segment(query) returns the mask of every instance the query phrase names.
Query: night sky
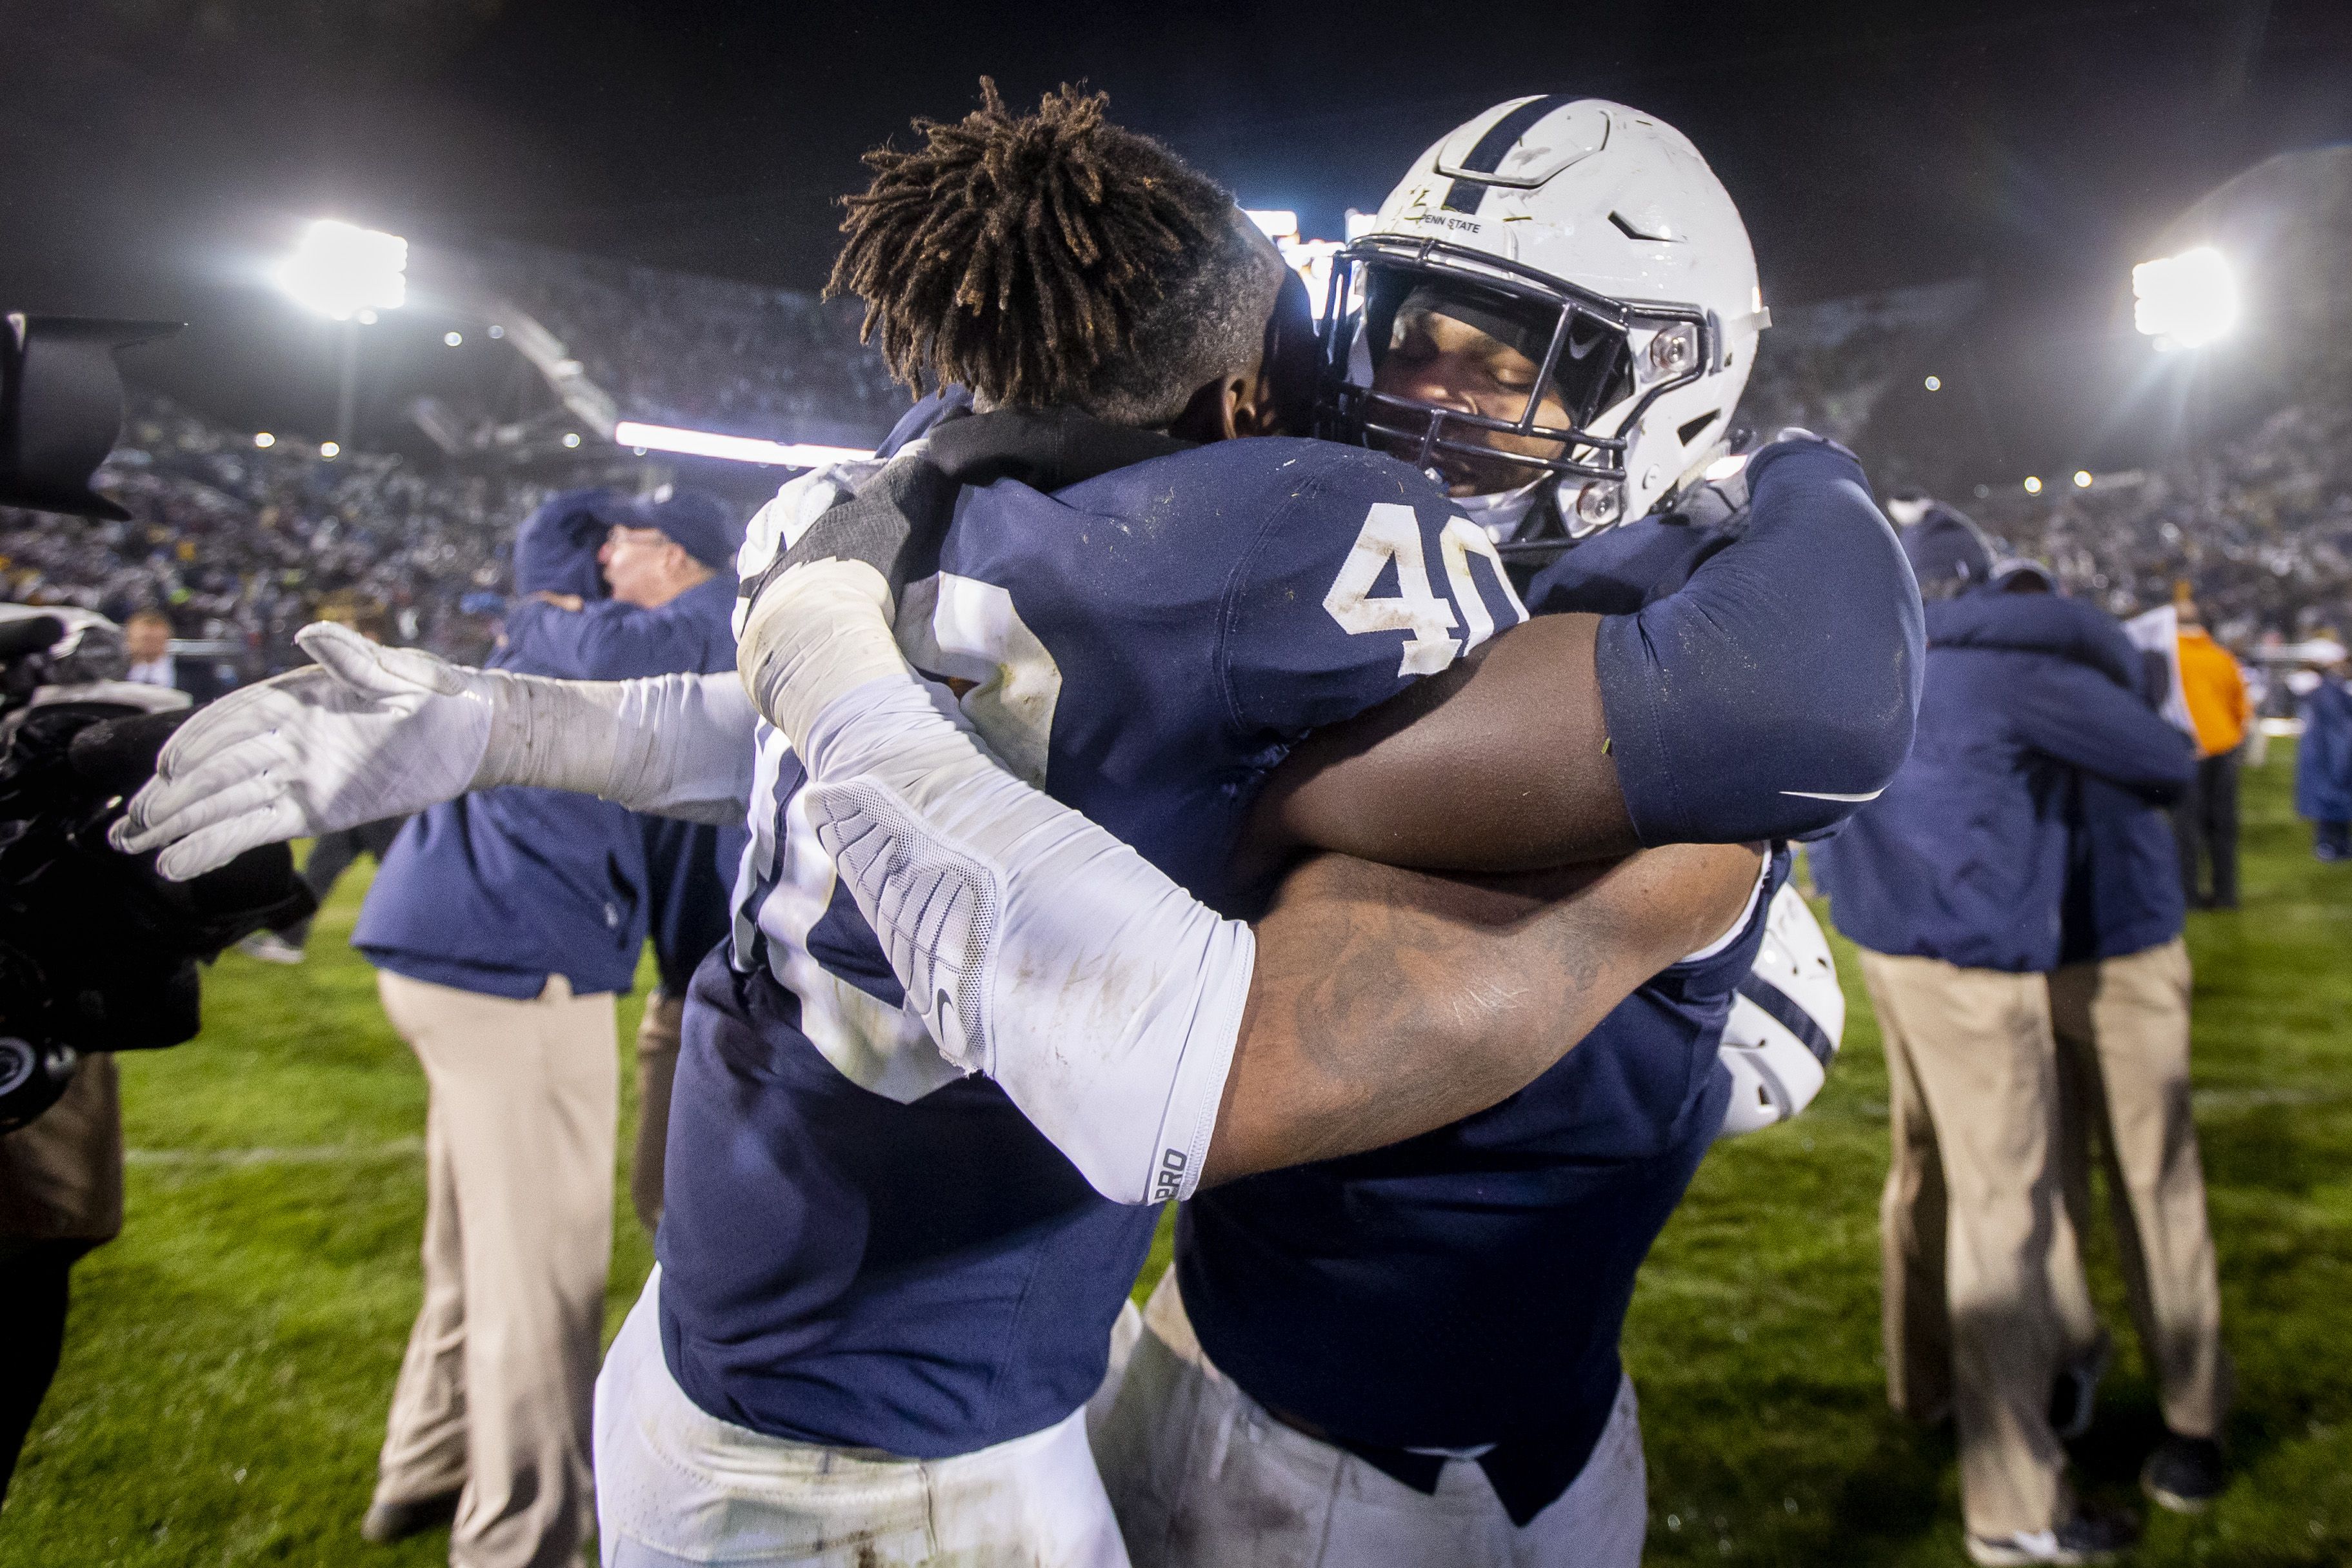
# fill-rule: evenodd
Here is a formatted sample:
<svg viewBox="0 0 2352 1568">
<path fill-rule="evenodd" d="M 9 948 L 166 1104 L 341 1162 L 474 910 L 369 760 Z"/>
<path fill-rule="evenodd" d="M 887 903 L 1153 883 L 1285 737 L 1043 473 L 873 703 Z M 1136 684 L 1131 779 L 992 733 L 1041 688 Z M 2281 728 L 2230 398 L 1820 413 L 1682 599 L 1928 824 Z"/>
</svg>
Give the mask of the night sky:
<svg viewBox="0 0 2352 1568">
<path fill-rule="evenodd" d="M 309 397 L 310 342 L 257 281 L 304 218 L 330 213 L 431 242 L 509 237 L 787 287 L 818 286 L 835 245 L 833 198 L 862 181 L 856 155 L 920 114 L 959 115 L 987 71 L 1016 99 L 1074 78 L 1109 90 L 1115 118 L 1163 138 L 1255 204 L 1297 207 L 1309 234 L 1336 235 L 1346 206 L 1371 207 L 1424 145 L 1486 104 L 1521 93 L 1570 90 L 1627 100 L 1681 126 L 1723 176 L 1752 231 L 1769 302 L 1785 304 L 1965 275 L 1985 278 L 2027 365 L 2064 353 L 2067 335 L 2112 333 L 2131 261 L 2199 194 L 2271 152 L 2352 140 L 2352 6 L 2335 0 L 2188 4 L 1885 4 L 1268 5 L 1214 0 L 1181 5 L 888 5 L 514 0 L 0 0 L 0 305 L 187 319 L 195 327 L 152 368 L 174 392 L 263 418 L 274 392 Z"/>
</svg>

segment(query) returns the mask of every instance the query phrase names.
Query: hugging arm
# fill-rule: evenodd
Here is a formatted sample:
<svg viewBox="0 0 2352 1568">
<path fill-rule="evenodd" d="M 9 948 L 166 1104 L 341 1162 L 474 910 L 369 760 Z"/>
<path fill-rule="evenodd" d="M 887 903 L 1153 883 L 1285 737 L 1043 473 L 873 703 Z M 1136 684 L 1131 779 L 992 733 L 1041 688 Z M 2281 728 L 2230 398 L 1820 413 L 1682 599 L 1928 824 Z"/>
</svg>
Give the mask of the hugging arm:
<svg viewBox="0 0 2352 1568">
<path fill-rule="evenodd" d="M 1804 836 L 1832 826 L 1885 786 L 1907 753 L 1918 699 L 1924 634 L 1916 583 L 1852 456 L 1830 443 L 1801 438 L 1768 445 L 1748 465 L 1752 508 L 1745 533 L 1700 564 L 1681 589 L 1628 615 L 1541 614 L 1497 637 L 1476 660 L 1423 682 L 1360 719 L 1317 733 L 1276 772 L 1255 823 L 1261 851 L 1318 847 L 1412 866 L 1508 870 L 1559 864 L 1647 844 L 1743 841 Z"/>
<path fill-rule="evenodd" d="M 1202 1182 L 1383 1145 L 1457 1120 L 1524 1087 L 1643 979 L 1734 925 L 1757 882 L 1759 857 L 1748 848 L 1684 847 L 1514 885 L 1479 885 L 1330 857 L 1300 867 L 1257 928 L 1216 915 L 1113 835 L 1004 770 L 941 689 L 907 669 L 887 632 L 886 581 L 868 566 L 835 560 L 794 568 L 764 592 L 744 636 L 746 682 L 808 768 L 807 815 L 940 1049 L 966 1069 L 987 1072 L 1104 1194 L 1129 1203 L 1186 1197 Z"/>
<path fill-rule="evenodd" d="M 2088 666 L 2069 664 L 2044 672 L 2040 682 L 2020 688 L 2017 718 L 2026 744 L 2049 757 L 2164 805 L 2177 800 L 2193 777 L 2197 756 L 2192 741 L 2134 693 Z"/>
<path fill-rule="evenodd" d="M 1256 930 L 1256 961 L 1202 1182 L 1207 1186 L 1266 1169 L 1376 1148 L 1445 1125 L 1496 1103 L 1542 1074 L 1643 981 L 1717 937 L 1739 918 L 1759 873 L 1759 855 L 1741 846 L 1673 846 L 1569 872 L 1474 883 L 1334 855 L 1319 855 L 1292 870 Z"/>
</svg>

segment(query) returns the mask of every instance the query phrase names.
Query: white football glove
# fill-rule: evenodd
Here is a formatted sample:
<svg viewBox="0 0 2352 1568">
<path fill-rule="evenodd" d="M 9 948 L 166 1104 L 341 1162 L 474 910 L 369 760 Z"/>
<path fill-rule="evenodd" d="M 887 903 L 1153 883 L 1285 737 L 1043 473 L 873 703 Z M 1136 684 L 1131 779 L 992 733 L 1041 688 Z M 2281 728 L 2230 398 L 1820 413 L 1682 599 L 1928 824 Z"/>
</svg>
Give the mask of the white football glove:
<svg viewBox="0 0 2352 1568">
<path fill-rule="evenodd" d="M 116 848 L 133 854 L 161 849 L 156 867 L 167 880 L 186 881 L 258 846 L 414 812 L 461 795 L 483 774 L 506 681 L 496 674 L 462 667 L 423 651 L 383 647 L 342 626 L 315 623 L 297 632 L 297 642 L 317 663 L 228 695 L 198 713 L 178 730 L 162 751 L 154 774 L 109 834 Z"/>
</svg>

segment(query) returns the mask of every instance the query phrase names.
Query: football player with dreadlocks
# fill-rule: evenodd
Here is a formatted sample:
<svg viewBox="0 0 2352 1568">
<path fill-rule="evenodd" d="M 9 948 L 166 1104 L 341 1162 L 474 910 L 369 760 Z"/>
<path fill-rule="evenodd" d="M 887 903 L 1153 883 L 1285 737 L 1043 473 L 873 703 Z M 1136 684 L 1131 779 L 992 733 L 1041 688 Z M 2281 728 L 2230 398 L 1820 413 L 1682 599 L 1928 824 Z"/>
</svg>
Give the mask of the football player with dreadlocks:
<svg viewBox="0 0 2352 1568">
<path fill-rule="evenodd" d="M 1214 439 L 1267 429 L 1281 397 L 1265 329 L 1288 277 L 1224 196 L 1155 145 L 1102 123 L 1098 100 L 1064 93 L 1026 117 L 994 103 L 908 154 L 884 154 L 845 254 L 882 332 L 991 412 L 922 411 L 892 464 L 796 482 L 750 547 L 743 688 L 681 678 L 602 687 L 496 677 L 306 632 L 326 668 L 281 678 L 169 758 L 126 835 L 188 872 L 235 843 L 493 780 L 561 785 L 691 816 L 755 794 L 734 965 L 707 965 L 688 1009 L 659 1273 L 607 1365 L 598 1453 L 613 1560 L 800 1561 L 847 1540 L 919 1559 L 1000 1547 L 1047 1563 L 1118 1560 L 1075 1412 L 1102 1375 L 1108 1331 L 1151 1230 L 1149 1201 L 1301 1159 L 1359 1151 L 1443 1126 L 1520 1088 L 1662 964 L 1757 924 L 1758 857 L 1736 847 L 1670 849 L 1501 889 L 1327 857 L 1291 873 L 1275 898 L 1230 856 L 1262 785 L 1297 739 L 1454 667 L 1441 724 L 1541 703 L 1547 716 L 1453 824 L 1430 795 L 1351 825 L 1433 865 L 1536 866 L 1636 849 L 1650 783 L 1620 791 L 1593 657 L 1603 618 L 1561 615 L 1495 641 L 1529 654 L 1469 669 L 1461 655 L 1521 618 L 1486 538 L 1407 465 L 1330 444 Z M 1739 837 L 1775 837 L 1839 815 L 1822 797 L 1875 788 L 1906 743 L 1916 623 L 1888 609 L 1859 657 L 1877 749 L 1747 768 Z M 1737 549 L 1776 559 L 1797 533 L 1908 589 L 1849 458 L 1813 442 L 1757 464 L 1758 522 Z M 1704 614 L 1719 637 L 1754 638 L 1756 615 L 1718 600 Z M 1323 798 L 1304 787 L 1277 802 L 1292 831 L 1311 826 Z M 1422 727 L 1383 715 L 1366 769 Z M 772 730 L 744 768 L 745 687 Z M 809 548 L 770 573 L 760 555 L 794 530 Z M 925 896 L 891 903 L 891 867 L 912 871 Z M 908 674 L 901 643 L 961 697 Z M 1213 908 L 1265 910 L 1255 932 Z"/>
<path fill-rule="evenodd" d="M 1638 1265 L 1720 1127 L 1777 1119 L 1816 1088 L 1843 1011 L 1823 940 L 1774 856 L 1759 894 L 1772 907 L 1646 981 L 1562 1061 L 1503 1103 L 1393 1147 L 1213 1185 L 1181 1210 L 1176 1268 L 1153 1295 L 1145 1336 L 1097 1441 L 1107 1481 L 1137 1563 L 1636 1563 L 1646 1522 L 1638 1423 L 1615 1343 Z M 1740 547 L 1745 501 L 1722 434 L 1756 344 L 1755 271 L 1735 209 L 1697 155 L 1673 130 L 1615 104 L 1538 99 L 1497 107 L 1435 146 L 1338 265 L 1327 331 L 1326 427 L 1401 455 L 1439 479 L 1494 542 L 1585 538 L 1671 495 L 1662 513 L 1582 545 L 1533 578 L 1538 610 L 1602 612 L 1594 655 L 1631 808 L 1686 813 L 1657 836 L 1733 831 L 1753 807 L 1694 771 L 1674 794 L 1636 790 L 1657 748 L 1709 741 L 1667 725 L 1678 684 L 1730 685 L 1703 662 L 1675 668 L 1676 620 L 1790 605 L 1798 574 L 1832 576 L 1863 615 L 1916 622 L 1916 597 L 1896 571 L 1874 582 L 1761 538 Z M 1081 881 L 1028 846 L 1070 824 L 956 747 L 951 723 L 872 686 L 794 670 L 785 702 L 833 701 L 806 747 L 812 818 L 913 993 L 937 998 L 940 1040 L 1055 1031 L 1072 961 L 1039 965 L 1030 935 L 1055 906 L 1097 910 Z M 1325 730 L 1275 780 L 1261 818 L 1385 856 L 1436 857 L 1458 827 L 1396 821 L 1397 785 L 1441 789 L 1481 747 L 1509 747 L 1531 727 L 1482 710 L 1476 689 L 1533 628 L 1501 639 L 1466 687 L 1433 681 L 1399 700 L 1414 722 Z M 1401 559 L 1390 624 L 1432 644 L 1448 629 Z M 857 552 L 853 528 L 821 517 L 793 553 Z M 1743 1075 L 1714 1065 L 1733 1010 L 1747 1010 Z M 1324 602 L 1342 626 L 1364 609 L 1344 579 Z M 824 643 L 886 640 L 870 614 L 862 632 L 829 621 Z M 1799 716 L 1817 696 L 1791 690 L 1761 716 Z M 1790 620 L 1789 635 L 1832 634 L 1840 628 Z M 840 716 L 866 702 L 895 721 Z M 1633 650 L 1664 643 L 1664 670 Z M 1253 1088 L 1245 1050 L 1234 1082 Z"/>
</svg>

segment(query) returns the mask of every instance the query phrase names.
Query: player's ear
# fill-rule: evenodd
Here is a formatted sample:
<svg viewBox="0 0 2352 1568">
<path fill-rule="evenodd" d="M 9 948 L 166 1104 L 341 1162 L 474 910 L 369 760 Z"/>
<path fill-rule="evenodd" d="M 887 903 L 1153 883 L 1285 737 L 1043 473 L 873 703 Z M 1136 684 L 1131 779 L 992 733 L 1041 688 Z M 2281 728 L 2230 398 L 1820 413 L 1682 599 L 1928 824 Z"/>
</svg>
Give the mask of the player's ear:
<svg viewBox="0 0 2352 1568">
<path fill-rule="evenodd" d="M 1249 371 L 1229 374 L 1205 383 L 1194 393 L 1182 413 L 1167 427 L 1170 434 L 1182 439 L 1203 444 L 1268 433 L 1261 409 L 1264 378 L 1254 366 Z"/>
<path fill-rule="evenodd" d="M 1230 383 L 1236 394 L 1229 401 L 1229 421 L 1234 436 L 1252 436 L 1304 433 L 1287 429 L 1281 412 L 1280 400 L 1271 377 L 1263 370 L 1247 381 Z"/>
</svg>

